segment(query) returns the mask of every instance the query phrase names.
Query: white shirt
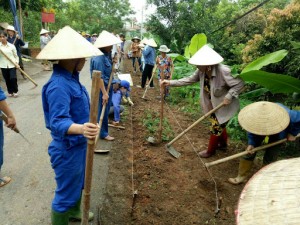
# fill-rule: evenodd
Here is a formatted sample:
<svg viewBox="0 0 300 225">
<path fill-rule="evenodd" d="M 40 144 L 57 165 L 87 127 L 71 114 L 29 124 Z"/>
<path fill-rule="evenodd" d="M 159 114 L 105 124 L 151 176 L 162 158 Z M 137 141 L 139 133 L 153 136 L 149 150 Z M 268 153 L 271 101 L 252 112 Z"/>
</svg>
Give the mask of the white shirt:
<svg viewBox="0 0 300 225">
<path fill-rule="evenodd" d="M 4 54 L 10 58 L 11 60 L 17 64 L 19 63 L 19 57 L 18 57 L 16 49 L 14 45 L 7 42 L 6 46 L 1 43 L 0 44 L 0 48 Z M 16 66 L 8 60 L 1 52 L 0 55 L 0 68 L 13 68 Z"/>
</svg>

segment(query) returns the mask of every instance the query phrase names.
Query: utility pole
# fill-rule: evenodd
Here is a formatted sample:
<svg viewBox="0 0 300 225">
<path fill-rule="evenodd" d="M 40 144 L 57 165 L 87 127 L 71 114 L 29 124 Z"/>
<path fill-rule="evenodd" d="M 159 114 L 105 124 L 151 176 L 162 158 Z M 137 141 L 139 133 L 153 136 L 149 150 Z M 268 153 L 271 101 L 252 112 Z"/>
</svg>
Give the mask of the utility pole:
<svg viewBox="0 0 300 225">
<path fill-rule="evenodd" d="M 22 38 L 24 41 L 25 37 L 23 26 L 22 10 L 21 5 L 21 0 L 18 0 L 19 15 L 20 21 L 20 28 L 23 36 Z"/>
<path fill-rule="evenodd" d="M 141 36 L 141 41 L 143 38 L 143 15 L 144 5 L 142 5 L 141 18 L 142 16 L 141 21 L 141 26 L 140 30 Z"/>
</svg>

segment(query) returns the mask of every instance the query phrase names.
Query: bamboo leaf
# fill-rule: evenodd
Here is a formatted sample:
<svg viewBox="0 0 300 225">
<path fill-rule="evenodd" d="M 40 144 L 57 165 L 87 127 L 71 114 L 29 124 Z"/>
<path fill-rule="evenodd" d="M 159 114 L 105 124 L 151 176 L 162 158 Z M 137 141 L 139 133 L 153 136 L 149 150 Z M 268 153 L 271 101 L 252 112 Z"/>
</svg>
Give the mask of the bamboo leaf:
<svg viewBox="0 0 300 225">
<path fill-rule="evenodd" d="M 258 70 L 265 66 L 270 64 L 272 63 L 276 63 L 282 60 L 288 53 L 288 51 L 283 49 L 266 55 L 259 58 L 250 63 L 245 67 L 241 73 L 245 73 L 252 70 Z"/>
<path fill-rule="evenodd" d="M 203 33 L 199 33 L 201 34 L 195 34 L 191 40 L 191 44 L 189 46 L 189 52 L 192 56 L 193 55 L 203 46 L 207 43 L 207 38 L 205 34 Z"/>
<path fill-rule="evenodd" d="M 293 77 L 286 75 L 271 73 L 266 72 L 264 71 L 254 70 L 244 73 L 240 74 L 240 77 L 245 81 L 252 81 L 266 88 L 271 92 L 274 94 L 275 93 L 291 93 L 295 92 L 300 93 L 300 80 L 297 79 Z"/>
</svg>

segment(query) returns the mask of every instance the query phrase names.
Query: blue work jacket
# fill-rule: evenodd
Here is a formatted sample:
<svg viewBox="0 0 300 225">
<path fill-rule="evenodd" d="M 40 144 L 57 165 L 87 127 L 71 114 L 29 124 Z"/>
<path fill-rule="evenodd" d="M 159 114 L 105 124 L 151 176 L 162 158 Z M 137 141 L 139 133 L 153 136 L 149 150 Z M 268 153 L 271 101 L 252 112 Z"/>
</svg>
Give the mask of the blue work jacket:
<svg viewBox="0 0 300 225">
<path fill-rule="evenodd" d="M 144 63 L 150 65 L 154 66 L 155 62 L 155 58 L 156 56 L 155 49 L 152 47 L 147 45 L 142 52 L 144 59 Z"/>
<path fill-rule="evenodd" d="M 94 69 L 95 70 L 101 71 L 101 78 L 103 79 L 105 86 L 108 86 L 109 81 L 112 70 L 112 66 L 111 53 L 104 53 L 104 55 L 97 56 L 93 57 L 92 58 L 90 62 L 90 70 L 91 76 Z"/>
<path fill-rule="evenodd" d="M 66 143 L 66 147 L 72 147 L 78 142 L 87 141 L 83 135 L 68 135 L 67 132 L 70 126 L 74 123 L 83 124 L 89 121 L 89 112 L 90 104 L 88 94 L 84 86 L 81 85 L 79 81 L 79 73 L 73 74 L 73 75 L 58 65 L 54 65 L 54 71 L 50 79 L 43 88 L 42 93 L 42 97 L 43 105 L 46 127 L 51 131 L 51 135 L 54 141 Z"/>
</svg>

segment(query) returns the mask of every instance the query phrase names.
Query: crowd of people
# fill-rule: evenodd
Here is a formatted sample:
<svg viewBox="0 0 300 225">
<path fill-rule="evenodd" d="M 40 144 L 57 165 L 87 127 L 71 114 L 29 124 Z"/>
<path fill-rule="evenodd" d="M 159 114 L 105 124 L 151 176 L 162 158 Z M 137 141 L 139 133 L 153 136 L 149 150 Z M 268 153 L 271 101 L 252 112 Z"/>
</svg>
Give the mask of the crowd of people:
<svg viewBox="0 0 300 225">
<path fill-rule="evenodd" d="M 52 76 L 42 89 L 42 99 L 46 128 L 50 130 L 52 140 L 48 148 L 51 164 L 54 171 L 57 185 L 52 203 L 52 210 L 51 215 L 52 225 L 67 225 L 70 218 L 81 219 L 81 197 L 84 184 L 84 180 L 87 140 L 98 137 L 107 141 L 112 141 L 116 138 L 111 136 L 108 127 L 110 114 L 113 118 L 113 125 L 118 126 L 121 120 L 120 116 L 124 108 L 121 102 L 135 105 L 130 97 L 130 82 L 113 77 L 119 69 L 121 62 L 125 59 L 131 59 L 133 74 L 141 72 L 140 88 L 154 87 L 152 76 L 156 75 L 161 90 L 166 90 L 160 94 L 167 98 L 170 94 L 170 87 L 184 86 L 199 82 L 200 88 L 200 101 L 203 113 L 207 113 L 222 104 L 221 108 L 209 116 L 210 126 L 210 135 L 207 149 L 200 152 L 199 156 L 205 158 L 211 157 L 215 154 L 217 149 L 226 149 L 228 144 L 228 137 L 226 126 L 231 118 L 239 111 L 239 95 L 244 89 L 244 82 L 239 78 L 231 76 L 230 68 L 222 63 L 224 58 L 206 44 L 189 59 L 189 63 L 196 66 L 196 71 L 193 75 L 176 80 L 172 79 L 174 64 L 171 57 L 167 54 L 171 50 L 165 45 L 161 45 L 158 50 L 160 54 L 156 55 L 157 44 L 154 39 L 142 39 L 133 36 L 129 51 L 125 50 L 126 39 L 124 34 L 117 35 L 103 30 L 99 36 L 93 33 L 92 37 L 85 33 L 80 33 L 67 26 L 62 29 L 53 37 L 49 37 L 49 31 L 42 29 L 40 33 L 41 51 L 37 58 L 43 60 L 43 64 L 46 70 L 51 69 L 48 61 L 55 61 Z M 259 102 L 248 105 L 239 113 L 239 121 L 241 125 L 248 133 L 248 148 L 249 154 L 240 161 L 238 176 L 227 180 L 233 184 L 239 184 L 246 181 L 255 156 L 250 150 L 262 144 L 267 135 L 270 142 L 286 138 L 290 141 L 295 141 L 295 137 L 300 131 L 300 111 L 292 110 L 283 105 L 269 102 Z M 11 63 L 0 54 L 0 65 L 7 87 L 8 95 L 16 97 L 18 93 L 18 87 L 16 77 L 16 65 L 24 69 L 22 62 L 20 52 L 14 44 L 21 46 L 24 42 L 14 34 L 14 28 L 10 27 L 9 38 L 6 32 L 0 32 L 0 49 L 8 55 L 17 65 Z M 96 124 L 89 123 L 90 102 L 88 92 L 79 80 L 80 72 L 86 62 L 85 58 L 90 58 L 90 76 L 94 70 L 101 71 L 101 77 L 103 81 L 99 98 L 98 121 L 105 107 L 101 128 Z M 16 119 L 7 104 L 4 92 L 0 88 L 0 108 L 9 118 L 6 125 L 12 129 L 16 126 Z M 267 150 L 264 157 L 264 165 L 276 161 L 280 147 L 274 147 Z M 3 126 L 0 120 L 0 170 L 3 163 Z M 11 178 L 3 175 L 0 179 L 0 187 L 9 183 Z M 63 44 L 65 51 L 53 51 Z M 93 214 L 89 213 L 89 219 L 93 219 Z M 268 117 L 268 121 L 263 120 Z"/>
</svg>

